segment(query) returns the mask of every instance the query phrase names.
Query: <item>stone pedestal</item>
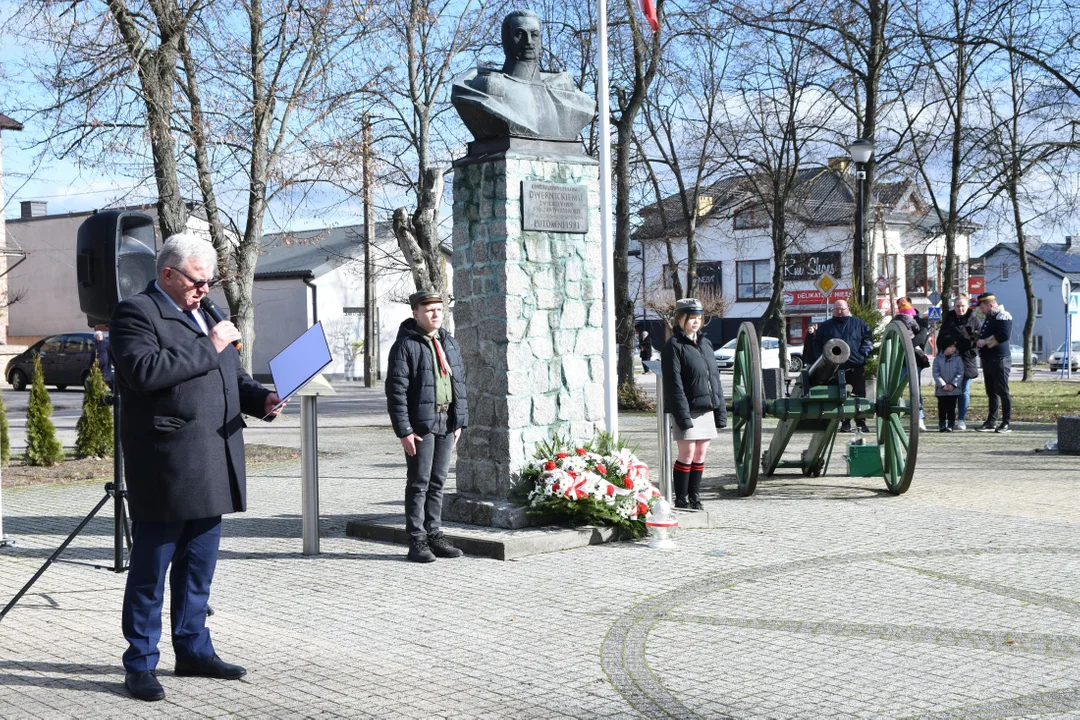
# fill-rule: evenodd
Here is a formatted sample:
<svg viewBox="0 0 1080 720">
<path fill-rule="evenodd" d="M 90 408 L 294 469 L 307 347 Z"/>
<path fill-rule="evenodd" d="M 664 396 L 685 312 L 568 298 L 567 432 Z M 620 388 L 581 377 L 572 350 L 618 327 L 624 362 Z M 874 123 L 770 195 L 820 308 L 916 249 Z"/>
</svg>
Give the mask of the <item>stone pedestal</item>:
<svg viewBox="0 0 1080 720">
<path fill-rule="evenodd" d="M 1061 454 L 1075 455 L 1080 455 L 1080 416 L 1070 415 L 1058 416 L 1057 424 L 1058 450 Z"/>
<path fill-rule="evenodd" d="M 598 167 L 591 158 L 566 154 L 553 157 L 510 149 L 478 160 L 470 158 L 455 164 L 453 209 L 454 331 L 463 355 L 469 388 L 470 424 L 458 446 L 456 469 L 457 495 L 445 498 L 445 519 L 501 527 L 520 527 L 527 524 L 523 511 L 506 502 L 517 471 L 534 454 L 536 444 L 556 432 L 584 441 L 604 426 L 603 309 Z M 586 185 L 590 220 L 586 234 L 522 230 L 522 181 Z"/>
</svg>

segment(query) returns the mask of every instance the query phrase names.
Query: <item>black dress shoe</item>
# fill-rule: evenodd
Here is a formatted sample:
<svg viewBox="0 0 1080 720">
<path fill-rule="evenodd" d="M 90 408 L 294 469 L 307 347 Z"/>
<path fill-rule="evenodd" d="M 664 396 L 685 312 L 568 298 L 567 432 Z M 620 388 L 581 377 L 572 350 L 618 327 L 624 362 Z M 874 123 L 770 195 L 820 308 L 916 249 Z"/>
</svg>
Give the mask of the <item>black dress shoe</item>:
<svg viewBox="0 0 1080 720">
<path fill-rule="evenodd" d="M 158 701 L 164 699 L 165 691 L 156 677 L 155 671 L 145 671 L 137 672 L 127 671 L 125 678 L 125 687 L 134 698 L 145 701 Z"/>
<path fill-rule="evenodd" d="M 696 510 L 704 510 L 704 507 L 699 499 L 690 499 L 688 502 L 689 509 Z"/>
<path fill-rule="evenodd" d="M 192 676 L 231 680 L 238 679 L 246 675 L 246 669 L 241 666 L 224 662 L 216 654 L 208 658 L 202 658 L 183 661 L 177 660 L 174 673 L 178 676 Z"/>
<path fill-rule="evenodd" d="M 436 537 L 429 538 L 428 543 L 431 552 L 438 558 L 457 558 L 463 556 L 463 551 L 456 547 L 442 535 Z"/>
</svg>

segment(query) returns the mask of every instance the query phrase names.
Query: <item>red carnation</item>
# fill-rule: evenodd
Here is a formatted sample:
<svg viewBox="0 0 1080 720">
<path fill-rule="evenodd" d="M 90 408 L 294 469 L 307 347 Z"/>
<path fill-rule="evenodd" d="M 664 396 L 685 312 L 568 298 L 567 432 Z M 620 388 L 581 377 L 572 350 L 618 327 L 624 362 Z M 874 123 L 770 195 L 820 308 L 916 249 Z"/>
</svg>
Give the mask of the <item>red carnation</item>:
<svg viewBox="0 0 1080 720">
<path fill-rule="evenodd" d="M 649 509 L 647 504 L 640 502 L 638 504 L 638 512 L 641 516 L 647 514 Z"/>
<path fill-rule="evenodd" d="M 567 453 L 563 452 L 559 452 L 556 457 L 559 459 L 563 459 L 567 457 Z"/>
<path fill-rule="evenodd" d="M 560 487 L 560 486 L 559 482 L 555 482 L 552 486 L 552 492 L 558 492 Z"/>
<path fill-rule="evenodd" d="M 553 461 L 547 461 L 544 466 L 546 471 L 551 471 L 556 469 L 556 463 Z"/>
<path fill-rule="evenodd" d="M 624 480 L 625 487 L 628 489 L 632 489 L 634 486 L 634 482 L 630 477 L 626 477 Z"/>
<path fill-rule="evenodd" d="M 582 455 L 582 456 L 586 454 L 586 450 L 583 448 L 577 448 L 576 452 L 577 452 L 578 455 Z"/>
<path fill-rule="evenodd" d="M 615 493 L 616 489 L 614 485 L 610 484 L 609 483 L 605 491 L 608 496 L 613 496 Z"/>
</svg>

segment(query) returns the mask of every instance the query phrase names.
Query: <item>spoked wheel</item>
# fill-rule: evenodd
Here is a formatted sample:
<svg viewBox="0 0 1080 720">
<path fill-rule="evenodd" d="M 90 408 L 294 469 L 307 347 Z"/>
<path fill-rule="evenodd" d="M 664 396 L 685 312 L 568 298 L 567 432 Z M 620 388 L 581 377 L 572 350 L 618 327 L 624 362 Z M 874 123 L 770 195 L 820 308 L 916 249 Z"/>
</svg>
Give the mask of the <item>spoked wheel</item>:
<svg viewBox="0 0 1080 720">
<path fill-rule="evenodd" d="M 733 424 L 733 443 L 738 489 L 741 496 L 750 496 L 755 492 L 760 464 L 761 451 L 762 398 L 760 348 L 758 339 L 754 326 L 750 323 L 743 323 L 740 327 L 735 351 L 732 384 Z"/>
<path fill-rule="evenodd" d="M 881 341 L 877 382 L 876 434 L 882 460 L 883 474 L 888 490 L 894 494 L 901 494 L 907 491 L 911 483 L 916 463 L 919 426 L 918 419 L 920 391 L 916 361 L 913 344 L 905 328 L 896 321 L 886 327 Z"/>
</svg>

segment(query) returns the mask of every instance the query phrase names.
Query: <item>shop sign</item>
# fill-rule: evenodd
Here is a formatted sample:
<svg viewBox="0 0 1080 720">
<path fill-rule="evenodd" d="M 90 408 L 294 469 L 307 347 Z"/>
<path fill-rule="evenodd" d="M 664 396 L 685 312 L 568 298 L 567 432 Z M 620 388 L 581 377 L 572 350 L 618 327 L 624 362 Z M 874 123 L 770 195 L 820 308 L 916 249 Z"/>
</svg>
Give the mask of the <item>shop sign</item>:
<svg viewBox="0 0 1080 720">
<path fill-rule="evenodd" d="M 826 273 L 834 277 L 841 277 L 841 252 L 829 251 L 831 252 L 801 253 L 790 253 L 786 255 L 783 276 L 784 282 L 813 281 Z"/>
<path fill-rule="evenodd" d="M 819 290 L 790 290 L 784 292 L 783 297 L 786 306 L 809 306 L 816 305 L 820 306 L 826 303 L 824 295 Z M 851 288 L 836 288 L 830 292 L 830 300 L 834 301 L 843 299 L 846 300 L 851 298 L 853 294 Z"/>
</svg>

